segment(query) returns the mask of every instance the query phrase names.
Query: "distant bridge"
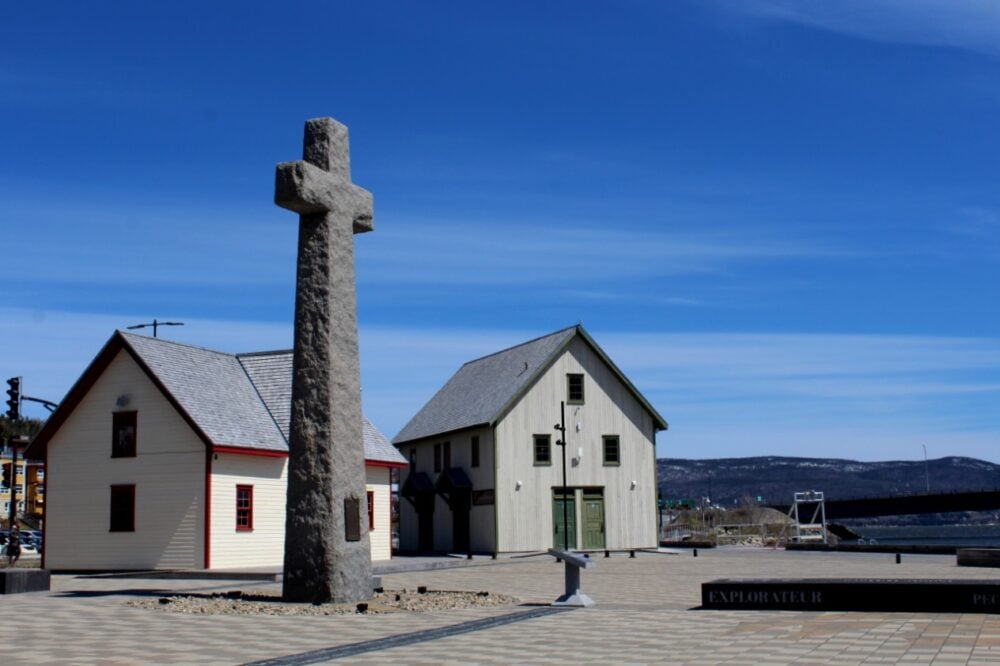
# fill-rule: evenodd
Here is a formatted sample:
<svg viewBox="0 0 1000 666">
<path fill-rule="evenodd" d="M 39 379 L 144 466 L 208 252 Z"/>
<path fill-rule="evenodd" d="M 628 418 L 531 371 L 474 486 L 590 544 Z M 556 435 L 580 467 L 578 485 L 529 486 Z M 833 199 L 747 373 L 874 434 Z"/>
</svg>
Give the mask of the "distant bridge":
<svg viewBox="0 0 1000 666">
<path fill-rule="evenodd" d="M 1000 509 L 1000 490 L 978 491 L 917 495 L 902 495 L 887 497 L 873 497 L 825 501 L 825 513 L 827 520 L 897 515 L 937 513 L 964 511 L 988 511 Z M 792 505 L 772 505 L 768 507 L 788 514 Z"/>
</svg>

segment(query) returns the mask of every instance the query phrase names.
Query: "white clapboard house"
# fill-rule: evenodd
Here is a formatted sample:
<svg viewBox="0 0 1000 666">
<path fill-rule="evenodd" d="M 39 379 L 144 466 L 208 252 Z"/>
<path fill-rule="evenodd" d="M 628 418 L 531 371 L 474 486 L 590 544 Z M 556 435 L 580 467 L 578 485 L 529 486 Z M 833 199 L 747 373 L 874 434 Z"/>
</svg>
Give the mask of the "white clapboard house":
<svg viewBox="0 0 1000 666">
<path fill-rule="evenodd" d="M 44 566 L 56 570 L 134 570 L 139 569 L 280 567 L 283 563 L 289 418 L 291 405 L 292 353 L 287 351 L 234 355 L 119 331 L 114 334 L 66 396 L 30 446 L 29 455 L 45 459 Z M 405 460 L 366 418 L 363 422 L 372 560 L 390 559 L 390 468 L 405 466 Z"/>
<path fill-rule="evenodd" d="M 581 326 L 574 326 L 464 364 L 392 441 L 410 463 L 401 480 L 400 547 L 403 551 L 485 552 L 490 553 L 539 551 L 568 542 L 570 549 L 623 549 L 657 547 L 656 434 L 668 425 Z M 567 445 L 566 488 L 563 494 L 562 451 L 559 442 L 560 402 L 565 402 Z"/>
</svg>

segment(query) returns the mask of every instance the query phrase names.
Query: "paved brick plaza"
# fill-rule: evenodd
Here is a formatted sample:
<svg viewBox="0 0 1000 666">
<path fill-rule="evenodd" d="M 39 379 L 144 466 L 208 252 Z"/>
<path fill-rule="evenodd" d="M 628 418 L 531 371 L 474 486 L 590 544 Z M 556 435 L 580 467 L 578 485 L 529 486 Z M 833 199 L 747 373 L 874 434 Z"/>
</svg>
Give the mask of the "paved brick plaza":
<svg viewBox="0 0 1000 666">
<path fill-rule="evenodd" d="M 700 583 L 717 577 L 754 577 L 1000 578 L 1000 569 L 956 568 L 953 556 L 905 556 L 898 566 L 893 555 L 794 553 L 766 550 L 726 549 L 679 555 L 640 554 L 635 560 L 619 554 L 584 572 L 584 590 L 598 602 L 596 608 L 567 611 L 392 647 L 392 637 L 535 610 L 530 606 L 374 616 L 284 617 L 182 615 L 124 607 L 125 599 L 166 591 L 277 590 L 277 586 L 218 580 L 209 581 L 54 577 L 52 593 L 0 596 L 0 625 L 5 645 L 15 645 L 18 663 L 130 664 L 135 663 L 239 663 L 319 652 L 314 659 L 337 656 L 332 647 L 361 644 L 336 663 L 393 664 L 629 663 L 828 664 L 893 663 L 918 664 L 1000 664 L 1000 615 L 888 613 L 747 612 L 690 610 L 700 604 Z M 433 589 L 488 590 L 516 595 L 527 604 L 549 602 L 561 593 L 563 567 L 546 557 L 508 560 L 462 568 L 385 575 L 386 588 L 428 586 Z M 316 663 L 304 656 L 283 663 Z"/>
</svg>

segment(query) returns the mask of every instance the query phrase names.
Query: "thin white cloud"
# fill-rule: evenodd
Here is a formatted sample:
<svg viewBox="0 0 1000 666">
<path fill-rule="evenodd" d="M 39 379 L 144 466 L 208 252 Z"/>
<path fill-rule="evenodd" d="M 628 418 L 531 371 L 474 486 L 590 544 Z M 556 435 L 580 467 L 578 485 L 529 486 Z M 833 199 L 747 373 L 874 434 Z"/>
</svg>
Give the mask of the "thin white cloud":
<svg viewBox="0 0 1000 666">
<path fill-rule="evenodd" d="M 7 377 L 17 375 L 24 376 L 24 394 L 57 402 L 61 399 L 116 329 L 124 329 L 130 325 L 149 321 L 148 315 L 130 313 L 112 314 L 75 313 L 58 311 L 0 308 L 0 373 Z M 185 326 L 160 329 L 159 335 L 176 341 L 229 352 L 290 348 L 292 344 L 292 326 L 271 323 L 184 319 Z M 26 405 L 29 415 L 43 417 L 46 411 L 35 405 Z M 142 329 L 135 333 L 151 335 L 151 329 Z M 162 319 L 170 320 L 169 312 Z"/>
<path fill-rule="evenodd" d="M 722 6 L 771 20 L 792 22 L 830 31 L 881 42 L 951 47 L 997 56 L 1000 52 L 1000 4 L 994 0 L 742 0 L 738 2 L 723 2 Z"/>
<path fill-rule="evenodd" d="M 770 378 L 854 375 L 984 369 L 1000 369 L 1000 339 L 890 335 L 719 333 L 640 333 L 636 334 L 610 334 L 602 337 L 602 345 L 614 348 L 614 356 L 624 362 L 654 370 L 669 369 L 672 373 L 696 370 L 704 375 L 716 377 L 766 377 Z"/>
<path fill-rule="evenodd" d="M 156 201 L 132 202 L 111 198 L 106 202 L 78 201 L 70 204 L 55 200 L 41 207 L 23 200 L 6 187 L 9 196 L 0 215 L 0 225 L 20 230 L 6 239 L 7 258 L 0 267 L 0 274 L 39 282 L 71 282 L 81 284 L 227 285 L 259 285 L 293 281 L 296 244 L 296 228 L 265 203 L 257 207 Z M 106 242 L 94 242 L 95 237 L 103 238 Z"/>
<path fill-rule="evenodd" d="M 758 424 L 734 424 L 702 423 L 691 429 L 672 429 L 659 446 L 660 457 L 694 458 L 741 457 L 747 455 L 769 455 L 836 458 L 868 461 L 889 460 L 921 460 L 924 445 L 930 458 L 960 455 L 993 461 L 999 461 L 996 451 L 1000 448 L 1000 435 L 997 431 L 973 432 L 927 430 L 922 424 L 904 424 L 894 421 L 881 428 L 878 424 L 866 423 L 860 427 L 843 426 L 818 428 L 800 427 L 777 428 Z"/>
<path fill-rule="evenodd" d="M 803 258 L 832 259 L 856 254 L 830 240 L 794 235 L 785 230 L 750 224 L 735 227 L 713 226 L 714 231 L 692 230 L 665 223 L 662 228 L 632 228 L 629 220 L 569 221 L 556 218 L 507 220 L 484 217 L 430 220 L 408 217 L 391 217 L 378 223 L 378 233 L 356 238 L 359 278 L 363 284 L 482 285 L 536 284 L 594 292 L 593 284 L 606 291 L 608 282 L 686 275 L 698 276 L 734 272 L 745 266 Z M 39 209 L 35 201 L 39 195 L 8 184 L 0 189 L 6 199 L 0 222 L 20 231 L 6 240 L 7 259 L 0 267 L 0 275 L 30 280 L 37 283 L 188 285 L 269 285 L 293 282 L 297 227 L 289 217 L 266 202 L 233 206 L 230 202 L 175 202 L 160 199 L 124 200 L 109 195 L 103 200 L 94 200 L 94 193 L 63 193 Z M 667 296 L 666 305 L 692 305 L 691 300 Z M 94 236 L 105 238 L 107 242 L 93 243 Z"/>
<path fill-rule="evenodd" d="M 406 220 L 381 230 L 379 237 L 358 246 L 362 282 L 478 285 L 543 284 L 552 287 L 569 287 L 609 281 L 668 276 L 712 274 L 734 270 L 741 265 L 804 257 L 817 258 L 841 257 L 851 253 L 828 242 L 811 239 L 799 239 L 761 229 L 735 229 L 712 232 L 630 229 L 625 221 L 611 221 L 605 226 L 563 225 L 551 220 L 537 223 L 478 220 L 448 223 Z"/>
<path fill-rule="evenodd" d="M 949 221 L 943 228 L 957 243 L 959 252 L 964 260 L 971 256 L 983 255 L 994 260 L 1000 259 L 1000 213 L 997 209 L 978 206 L 966 206 L 957 211 L 955 218 Z M 948 251 L 946 246 L 941 252 Z"/>
<path fill-rule="evenodd" d="M 1000 339 L 881 335 L 690 333 L 618 333 L 591 329 L 592 335 L 672 426 L 660 439 L 660 455 L 679 457 L 739 456 L 773 454 L 833 456 L 873 459 L 907 456 L 924 442 L 935 455 L 965 455 L 998 461 L 1000 421 L 996 407 L 1000 394 Z M 463 363 L 548 332 L 535 330 L 469 330 L 365 326 L 361 330 L 363 401 L 366 414 L 391 437 L 404 425 Z M 0 373 L 24 375 L 27 394 L 58 401 L 116 327 L 143 320 L 130 315 L 99 315 L 0 309 Z M 162 335 L 175 340 L 230 352 L 288 348 L 292 341 L 292 324 L 188 319 L 187 326 L 168 329 Z"/>
</svg>

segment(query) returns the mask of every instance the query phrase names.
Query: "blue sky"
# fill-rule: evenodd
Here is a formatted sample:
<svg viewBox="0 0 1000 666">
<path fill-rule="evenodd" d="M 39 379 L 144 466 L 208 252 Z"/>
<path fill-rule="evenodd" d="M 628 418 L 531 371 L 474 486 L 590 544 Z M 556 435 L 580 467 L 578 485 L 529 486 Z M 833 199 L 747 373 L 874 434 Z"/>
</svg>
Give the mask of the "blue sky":
<svg viewBox="0 0 1000 666">
<path fill-rule="evenodd" d="M 365 413 L 392 437 L 464 361 L 581 321 L 672 425 L 657 443 L 661 457 L 812 455 L 876 460 L 967 455 L 1000 462 L 1000 132 L 1000 7 L 992 2 L 949 0 L 740 1 L 399 3 L 24 3 L 8 8 L 0 36 L 0 375 L 23 375 L 27 394 L 58 401 L 114 329 L 158 318 L 187 322 L 164 337 L 233 352 L 290 347 L 297 217 L 272 204 L 274 163 L 300 158 L 303 120 L 327 114 L 350 126 L 354 181 L 376 195 L 376 232 L 356 237 Z"/>
</svg>

